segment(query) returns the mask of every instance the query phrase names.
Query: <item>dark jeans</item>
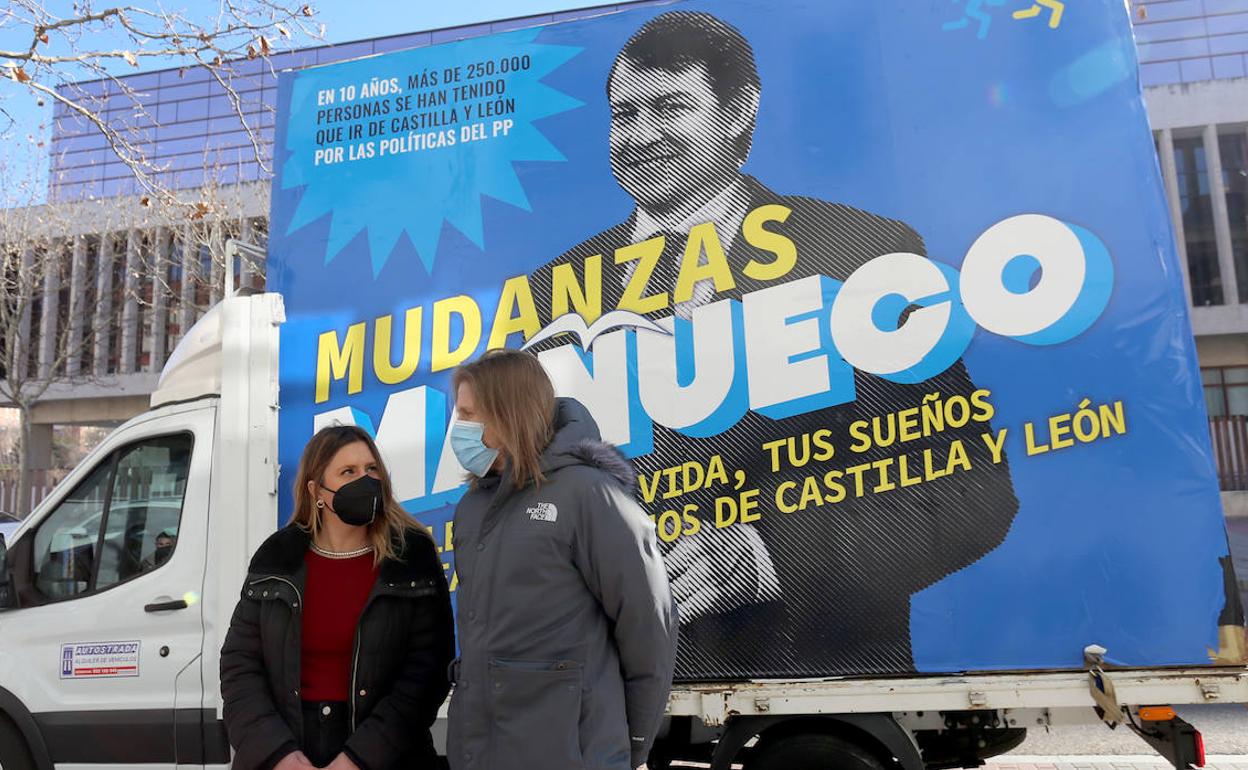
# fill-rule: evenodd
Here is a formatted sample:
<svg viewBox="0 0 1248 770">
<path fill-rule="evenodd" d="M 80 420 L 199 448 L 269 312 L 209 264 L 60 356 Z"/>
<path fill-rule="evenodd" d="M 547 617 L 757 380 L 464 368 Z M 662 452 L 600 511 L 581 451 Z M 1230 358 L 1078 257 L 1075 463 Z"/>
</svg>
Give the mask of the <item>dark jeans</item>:
<svg viewBox="0 0 1248 770">
<path fill-rule="evenodd" d="M 303 706 L 304 744 L 301 749 L 310 761 L 317 767 L 324 767 L 330 764 L 341 752 L 350 734 L 348 706 L 346 702 L 316 702 L 304 701 Z"/>
</svg>

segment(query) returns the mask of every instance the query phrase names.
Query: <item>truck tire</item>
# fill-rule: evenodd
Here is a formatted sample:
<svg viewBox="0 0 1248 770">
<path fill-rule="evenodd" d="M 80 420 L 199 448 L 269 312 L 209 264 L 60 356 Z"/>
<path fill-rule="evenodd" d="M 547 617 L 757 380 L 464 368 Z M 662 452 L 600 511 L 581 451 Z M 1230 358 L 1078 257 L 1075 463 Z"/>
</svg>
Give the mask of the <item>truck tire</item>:
<svg viewBox="0 0 1248 770">
<path fill-rule="evenodd" d="M 884 770 L 884 763 L 869 751 L 856 744 L 832 735 L 817 733 L 803 733 L 781 738 L 757 748 L 743 766 L 748 770 Z"/>
<path fill-rule="evenodd" d="M 11 718 L 0 712 L 0 770 L 35 770 L 35 764 L 33 756 L 21 732 Z"/>
</svg>

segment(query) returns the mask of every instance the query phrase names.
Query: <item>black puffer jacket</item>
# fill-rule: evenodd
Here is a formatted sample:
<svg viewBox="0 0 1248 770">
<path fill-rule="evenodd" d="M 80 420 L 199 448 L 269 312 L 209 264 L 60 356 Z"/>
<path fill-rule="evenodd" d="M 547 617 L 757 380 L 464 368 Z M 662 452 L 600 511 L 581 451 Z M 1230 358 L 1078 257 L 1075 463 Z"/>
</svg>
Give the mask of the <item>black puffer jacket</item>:
<svg viewBox="0 0 1248 770">
<path fill-rule="evenodd" d="M 446 579 L 434 543 L 419 530 L 408 533 L 401 560 L 385 561 L 359 621 L 351 705 L 355 730 L 346 744 L 347 753 L 365 770 L 438 767 L 429 730 L 449 689 L 446 670 L 454 654 L 453 622 Z M 266 540 L 254 557 L 221 652 L 221 685 L 227 734 L 235 751 L 234 770 L 250 770 L 271 764 L 278 754 L 302 743 L 302 707 L 299 693 L 301 669 L 301 610 L 305 574 L 304 559 L 311 540 L 307 532 L 289 525 Z"/>
</svg>

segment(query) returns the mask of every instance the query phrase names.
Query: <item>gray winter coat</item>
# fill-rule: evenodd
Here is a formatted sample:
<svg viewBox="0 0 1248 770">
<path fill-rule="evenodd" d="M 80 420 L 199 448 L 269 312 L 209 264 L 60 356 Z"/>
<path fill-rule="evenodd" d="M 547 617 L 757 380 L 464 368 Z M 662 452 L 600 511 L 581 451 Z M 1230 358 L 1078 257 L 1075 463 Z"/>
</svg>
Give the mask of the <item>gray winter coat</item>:
<svg viewBox="0 0 1248 770">
<path fill-rule="evenodd" d="M 461 660 L 454 665 L 455 688 L 450 707 L 448 757 L 452 770 L 633 770 L 646 760 L 661 722 L 670 689 L 678 624 L 653 525 L 634 499 L 632 465 L 612 447 L 600 441 L 597 426 L 585 408 L 574 400 L 560 399 L 554 439 L 541 458 L 546 482 L 516 490 L 507 475 L 482 478 L 458 505 L 454 526 Z"/>
</svg>

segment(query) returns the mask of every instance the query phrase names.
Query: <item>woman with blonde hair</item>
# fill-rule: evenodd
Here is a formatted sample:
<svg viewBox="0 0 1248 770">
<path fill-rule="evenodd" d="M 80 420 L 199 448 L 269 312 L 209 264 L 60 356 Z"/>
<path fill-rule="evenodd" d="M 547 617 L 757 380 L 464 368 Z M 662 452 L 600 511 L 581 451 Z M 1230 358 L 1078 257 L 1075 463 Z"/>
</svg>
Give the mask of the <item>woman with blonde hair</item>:
<svg viewBox="0 0 1248 770">
<path fill-rule="evenodd" d="M 446 578 L 433 540 L 394 499 L 390 478 L 370 435 L 355 426 L 332 426 L 319 431 L 306 445 L 296 477 L 294 516 L 289 524 L 267 539 L 255 553 L 221 653 L 221 685 L 227 734 L 235 750 L 234 769 L 295 770 L 309 767 L 357 770 L 439 767 L 429 730 L 449 689 L 446 672 L 454 653 L 453 625 Z"/>
<path fill-rule="evenodd" d="M 660 726 L 670 687 L 678 623 L 652 523 L 634 499 L 633 466 L 614 448 L 600 440 L 598 428 L 586 409 L 575 400 L 555 398 L 551 382 L 534 355 L 504 349 L 458 369 L 453 378 L 457 415 L 450 437 L 453 452 L 471 476 L 470 488 L 457 507 L 454 523 L 461 658 L 453 667 L 456 683 L 449 722 L 448 759 L 453 770 L 485 767 L 494 770 L 631 770 L 644 764 Z"/>
</svg>

